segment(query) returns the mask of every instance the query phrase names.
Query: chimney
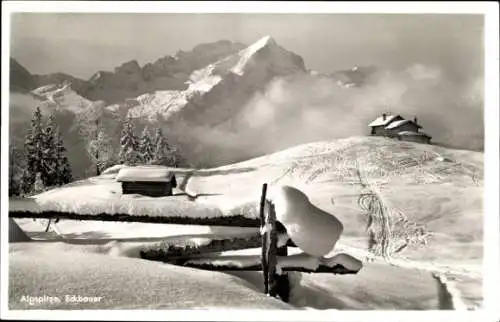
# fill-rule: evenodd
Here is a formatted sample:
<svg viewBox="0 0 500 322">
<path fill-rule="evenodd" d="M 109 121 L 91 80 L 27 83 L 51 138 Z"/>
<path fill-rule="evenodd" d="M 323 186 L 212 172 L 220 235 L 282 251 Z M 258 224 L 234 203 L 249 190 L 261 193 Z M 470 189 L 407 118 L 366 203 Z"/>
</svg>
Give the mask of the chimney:
<svg viewBox="0 0 500 322">
<path fill-rule="evenodd" d="M 383 113 L 382 115 L 384 122 L 386 119 L 386 113 Z"/>
<path fill-rule="evenodd" d="M 419 124 L 417 122 L 417 118 L 415 115 L 413 122 L 416 124 Z"/>
</svg>

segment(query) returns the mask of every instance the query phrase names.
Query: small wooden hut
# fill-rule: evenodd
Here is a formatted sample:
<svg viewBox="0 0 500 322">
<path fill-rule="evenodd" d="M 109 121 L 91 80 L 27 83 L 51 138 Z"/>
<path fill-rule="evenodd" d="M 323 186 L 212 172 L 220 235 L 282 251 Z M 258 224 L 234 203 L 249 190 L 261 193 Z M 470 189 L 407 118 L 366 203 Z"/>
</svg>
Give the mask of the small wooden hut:
<svg viewBox="0 0 500 322">
<path fill-rule="evenodd" d="M 154 197 L 171 196 L 172 194 L 172 189 L 177 187 L 176 177 L 173 171 L 169 168 L 155 167 L 128 167 L 120 170 L 116 178 L 117 182 L 121 182 L 122 188 L 122 194 L 137 194 Z"/>
</svg>

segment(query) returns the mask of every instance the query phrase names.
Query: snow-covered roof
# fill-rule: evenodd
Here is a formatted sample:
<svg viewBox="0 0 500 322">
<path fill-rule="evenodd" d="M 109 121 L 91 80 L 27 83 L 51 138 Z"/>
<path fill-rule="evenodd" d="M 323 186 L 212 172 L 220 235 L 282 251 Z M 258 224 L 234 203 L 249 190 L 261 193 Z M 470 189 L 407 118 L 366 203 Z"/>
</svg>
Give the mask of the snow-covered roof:
<svg viewBox="0 0 500 322">
<path fill-rule="evenodd" d="M 418 128 L 422 128 L 421 126 L 417 124 L 410 120 L 399 120 L 391 123 L 386 126 L 385 129 L 391 129 L 396 128 L 403 125 L 408 123 L 412 123 L 416 125 Z"/>
<path fill-rule="evenodd" d="M 398 135 L 403 136 L 423 136 L 431 138 L 432 137 L 423 132 L 404 131 L 403 131 L 402 131 L 398 133 Z"/>
<path fill-rule="evenodd" d="M 158 167 L 129 167 L 125 168 L 122 168 L 118 173 L 115 179 L 119 182 L 157 182 L 170 182 L 173 178 L 175 174 L 172 170 L 168 168 Z"/>
<path fill-rule="evenodd" d="M 385 121 L 384 119 L 384 115 L 380 116 L 369 124 L 369 127 L 380 126 L 384 126 L 388 124 L 393 120 L 398 117 L 401 117 L 398 115 L 385 114 Z"/>
</svg>

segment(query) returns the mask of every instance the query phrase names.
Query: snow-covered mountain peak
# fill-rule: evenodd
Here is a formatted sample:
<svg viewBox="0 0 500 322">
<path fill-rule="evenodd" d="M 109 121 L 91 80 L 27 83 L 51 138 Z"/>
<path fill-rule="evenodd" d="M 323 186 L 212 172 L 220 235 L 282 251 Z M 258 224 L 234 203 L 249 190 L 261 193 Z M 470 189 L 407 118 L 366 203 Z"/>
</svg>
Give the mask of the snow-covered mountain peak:
<svg viewBox="0 0 500 322">
<path fill-rule="evenodd" d="M 277 67 L 276 72 L 284 71 L 288 73 L 296 71 L 304 71 L 305 67 L 302 58 L 290 52 L 279 46 L 273 38 L 269 36 L 265 36 L 247 48 L 242 50 L 238 54 L 239 58 L 238 62 L 231 70 L 234 74 L 241 75 L 244 73 L 248 65 L 256 64 L 256 60 Z"/>
<path fill-rule="evenodd" d="M 184 120 L 195 120 L 217 124 L 222 120 L 228 119 L 247 103 L 256 89 L 263 86 L 275 77 L 285 76 L 298 72 L 307 72 L 301 57 L 279 46 L 272 37 L 267 36 L 260 39 L 251 45 L 235 53 L 213 62 L 200 69 L 194 70 L 184 84 L 188 85 L 187 89 L 180 91 L 157 91 L 153 93 L 149 93 L 135 99 L 138 104 L 134 105 L 128 114 L 135 118 L 143 117 L 149 119 L 155 118 L 158 113 L 167 119 L 174 114 L 181 113 Z"/>
<path fill-rule="evenodd" d="M 62 110 L 68 110 L 77 113 L 93 105 L 93 102 L 81 96 L 72 89 L 71 82 L 64 82 L 61 84 L 51 84 L 42 86 L 31 91 L 31 94 L 36 98 L 42 101 L 44 106 L 56 108 Z"/>
<path fill-rule="evenodd" d="M 277 44 L 275 40 L 270 36 L 267 36 L 263 37 L 247 48 L 244 50 L 252 54 L 264 47 L 267 46 L 277 46 Z"/>
</svg>

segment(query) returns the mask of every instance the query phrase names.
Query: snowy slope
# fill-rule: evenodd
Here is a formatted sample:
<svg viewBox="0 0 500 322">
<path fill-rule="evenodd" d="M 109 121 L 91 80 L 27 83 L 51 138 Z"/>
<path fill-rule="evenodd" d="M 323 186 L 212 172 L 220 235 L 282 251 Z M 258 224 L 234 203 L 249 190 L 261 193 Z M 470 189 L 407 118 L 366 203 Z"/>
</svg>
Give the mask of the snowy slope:
<svg viewBox="0 0 500 322">
<path fill-rule="evenodd" d="M 258 272 L 232 272 L 223 274 L 178 267 L 140 260 L 136 251 L 139 245 L 147 244 L 154 235 L 164 239 L 169 235 L 198 234 L 205 237 L 208 227 L 145 224 L 62 221 L 56 225 L 65 233 L 66 242 L 54 238 L 53 234 L 43 232 L 44 226 L 29 219 L 16 221 L 35 239 L 49 240 L 44 242 L 19 243 L 10 245 L 10 286 L 10 308 L 41 308 L 18 301 L 23 294 L 39 295 L 44 293 L 56 296 L 63 294 L 83 294 L 89 296 L 102 296 L 104 301 L 95 304 L 81 303 L 77 305 L 62 304 L 51 308 L 81 309 L 116 308 L 150 309 L 167 308 L 264 308 L 287 309 L 287 305 L 262 296 L 263 288 L 262 275 Z M 290 304 L 293 309 L 435 309 L 439 308 L 438 290 L 432 277 L 424 271 L 413 268 L 400 268 L 378 262 L 363 264 L 363 269 L 356 275 L 306 274 L 292 274 L 291 279 L 295 281 Z M 238 255 L 255 260 L 261 249 L 250 249 L 245 251 L 228 252 L 221 257 L 232 258 Z M 289 248 L 292 256 L 298 249 Z M 123 280 L 127 280 L 128 287 L 123 287 Z"/>
<path fill-rule="evenodd" d="M 345 139 L 307 144 L 236 164 L 202 171 L 192 176 L 187 186 L 193 193 L 219 193 L 224 195 L 200 197 L 198 202 L 208 202 L 228 200 L 237 203 L 247 200 L 257 200 L 263 183 L 269 183 L 271 192 L 275 186 L 289 185 L 304 191 L 315 206 L 335 215 L 343 224 L 344 232 L 337 244 L 366 250 L 368 243 L 367 225 L 368 217 L 367 212 L 360 203 L 360 196 L 369 193 L 377 197 L 385 209 L 384 215 L 374 218 L 373 228 L 381 244 L 387 245 L 390 262 L 407 267 L 416 267 L 429 271 L 438 270 L 458 277 L 458 287 L 473 304 L 481 301 L 481 272 L 483 245 L 482 237 L 483 213 L 483 153 L 448 149 L 437 146 L 397 141 L 385 138 L 369 137 L 355 137 Z M 406 241 L 407 247 L 397 251 Z"/>
<path fill-rule="evenodd" d="M 205 215 L 211 207 L 223 213 L 244 205 L 249 211 L 257 211 L 262 182 L 270 183 L 270 195 L 274 187 L 285 184 L 299 188 L 305 192 L 314 206 L 333 214 L 343 223 L 344 231 L 333 252 L 344 252 L 364 261 L 363 268 L 357 276 L 304 275 L 301 285 L 301 296 L 292 303 L 300 307 L 332 308 L 423 309 L 436 308 L 438 295 L 443 293 L 432 273 L 437 272 L 452 280 L 466 306 L 471 307 L 481 305 L 482 219 L 482 153 L 447 149 L 435 146 L 370 137 L 356 137 L 342 140 L 312 143 L 233 165 L 213 169 L 193 170 L 186 185 L 191 193 L 212 194 L 198 197 L 192 206 Z M 139 244 L 152 241 L 143 237 L 202 233 L 200 243 L 206 238 L 207 229 L 192 227 L 181 230 L 167 225 L 145 226 L 141 228 L 144 224 L 84 223 L 68 224 L 64 222 L 58 224 L 67 236 L 80 236 L 94 251 L 136 257 L 137 246 L 123 244 L 114 251 L 116 244 L 95 247 L 114 239 L 127 238 L 119 243 L 132 241 L 125 236 L 135 236 Z M 368 191 L 377 194 L 386 208 L 385 217 L 375 218 L 374 230 L 389 246 L 408 241 L 409 245 L 400 252 L 389 252 L 390 265 L 377 255 L 374 262 L 367 260 L 374 257 L 367 252 L 366 212 L 359 203 L 359 196 Z M 89 180 L 46 194 L 47 199 L 52 194 L 55 200 L 67 199 L 62 190 L 73 188 L 78 196 L 82 188 L 93 200 L 114 185 L 111 174 Z M 258 284 L 255 273 L 241 273 L 243 278 Z M 78 202 L 70 197 L 61 204 Z M 28 231 L 28 220 L 19 225 Z M 168 204 L 178 207 L 180 203 L 171 200 Z M 418 243 L 418 237 L 423 237 L 423 242 Z M 226 234 L 234 228 L 226 228 Z"/>
<path fill-rule="evenodd" d="M 199 202 L 230 198 L 236 203 L 246 200 L 258 200 L 262 183 L 270 183 L 270 190 L 279 185 L 289 185 L 304 191 L 314 205 L 336 215 L 344 225 L 344 234 L 364 239 L 366 222 L 363 217 L 364 211 L 358 203 L 359 195 L 369 191 L 378 192 L 381 198 L 394 213 L 399 211 L 410 221 L 424 226 L 426 230 L 433 232 L 432 238 L 438 241 L 434 249 L 433 243 L 421 255 L 431 259 L 444 252 L 458 260 L 460 256 L 452 256 L 453 250 L 439 250 L 439 241 L 452 242 L 463 252 L 462 246 L 471 248 L 473 258 L 473 248 L 482 241 L 482 174 L 483 170 L 482 153 L 447 149 L 436 146 L 405 142 L 375 137 L 355 137 L 351 138 L 306 144 L 266 156 L 227 166 L 199 171 L 199 175 L 193 174 L 186 188 L 195 193 L 219 193 L 223 196 L 200 197 Z"/>
<path fill-rule="evenodd" d="M 216 307 L 280 309 L 291 309 L 291 306 L 276 299 L 268 297 L 252 288 L 246 281 L 221 273 L 185 268 L 145 260 L 104 255 L 92 250 L 88 251 L 86 246 L 73 246 L 62 243 L 19 243 L 10 245 L 9 305 L 10 309 L 147 309 L 188 309 L 194 307 Z M 60 301 L 45 302 L 31 305 L 22 299 L 23 294 L 34 297 L 43 296 L 59 297 Z M 76 295 L 91 297 L 101 297 L 100 301 L 75 303 L 65 301 L 66 295 Z"/>
</svg>

